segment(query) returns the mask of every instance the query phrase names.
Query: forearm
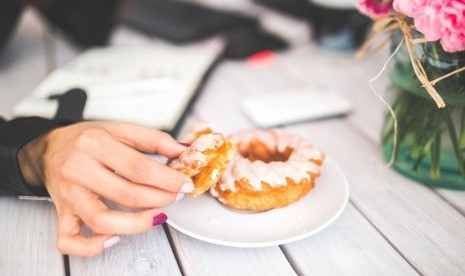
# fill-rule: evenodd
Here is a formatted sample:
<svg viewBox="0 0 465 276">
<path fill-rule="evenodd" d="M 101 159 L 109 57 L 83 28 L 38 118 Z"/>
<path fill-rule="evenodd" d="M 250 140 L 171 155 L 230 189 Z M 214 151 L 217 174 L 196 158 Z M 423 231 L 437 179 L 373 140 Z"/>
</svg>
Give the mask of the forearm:
<svg viewBox="0 0 465 276">
<path fill-rule="evenodd" d="M 41 135 L 58 126 L 69 124 L 70 122 L 55 120 L 51 120 L 35 117 L 21 118 L 6 122 L 0 121 L 0 194 L 17 195 L 35 195 L 44 196 L 49 195 L 44 187 L 41 175 L 40 160 L 41 154 L 46 148 L 45 140 L 41 139 Z"/>
</svg>

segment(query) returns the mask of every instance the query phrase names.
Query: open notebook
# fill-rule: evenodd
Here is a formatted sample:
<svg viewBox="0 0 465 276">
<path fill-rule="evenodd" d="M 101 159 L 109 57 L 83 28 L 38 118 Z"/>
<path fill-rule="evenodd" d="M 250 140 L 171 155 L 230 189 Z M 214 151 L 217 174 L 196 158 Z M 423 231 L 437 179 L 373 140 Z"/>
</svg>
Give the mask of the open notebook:
<svg viewBox="0 0 465 276">
<path fill-rule="evenodd" d="M 131 45 L 123 45 L 92 49 L 81 54 L 64 67 L 54 71 L 27 97 L 14 107 L 14 116 L 39 116 L 53 118 L 58 107 L 58 101 L 48 99 L 52 95 L 62 94 L 73 88 L 81 88 L 86 91 L 88 98 L 84 113 L 84 119 L 111 120 L 119 120 L 133 122 L 172 132 L 178 124 L 190 103 L 199 89 L 206 75 L 220 55 L 223 49 L 223 42 L 216 40 L 188 46 L 175 46 L 163 44 Z"/>
</svg>

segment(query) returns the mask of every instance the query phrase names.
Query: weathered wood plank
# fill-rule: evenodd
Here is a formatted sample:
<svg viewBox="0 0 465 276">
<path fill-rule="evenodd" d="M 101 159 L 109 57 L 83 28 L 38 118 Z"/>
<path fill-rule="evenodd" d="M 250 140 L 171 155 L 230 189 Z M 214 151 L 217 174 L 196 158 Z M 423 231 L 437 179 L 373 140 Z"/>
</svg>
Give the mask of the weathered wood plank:
<svg viewBox="0 0 465 276">
<path fill-rule="evenodd" d="M 120 241 L 115 245 L 107 249 L 101 254 L 91 258 L 74 257 L 70 257 L 70 269 L 71 275 L 181 275 L 180 271 L 165 233 L 162 227 L 158 227 L 154 229 L 138 235 L 122 235 Z"/>
<path fill-rule="evenodd" d="M 284 251 L 300 275 L 417 275 L 417 273 L 366 220 L 350 203 L 339 219 L 323 231 L 302 241 L 296 242 L 283 246 Z"/>
<path fill-rule="evenodd" d="M 54 205 L 47 201 L 29 201 L 21 200 L 11 197 L 0 197 L 0 215 L 4 226 L 0 227 L 0 275 L 45 275 L 58 276 L 65 275 L 63 259 L 61 255 L 56 248 L 56 227 L 57 221 Z"/>
<path fill-rule="evenodd" d="M 295 275 L 294 271 L 279 247 L 272 247 L 252 249 L 248 248 L 235 248 L 211 244 L 191 238 L 179 232 L 172 228 L 170 230 L 183 271 L 183 275 L 280 275 Z"/>
</svg>

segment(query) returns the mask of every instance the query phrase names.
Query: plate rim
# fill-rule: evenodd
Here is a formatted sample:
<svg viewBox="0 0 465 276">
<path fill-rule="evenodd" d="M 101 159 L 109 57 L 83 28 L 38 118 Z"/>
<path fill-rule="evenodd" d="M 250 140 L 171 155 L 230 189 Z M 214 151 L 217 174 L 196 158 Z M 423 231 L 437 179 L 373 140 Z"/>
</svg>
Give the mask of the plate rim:
<svg viewBox="0 0 465 276">
<path fill-rule="evenodd" d="M 341 204 L 338 210 L 332 215 L 330 219 L 321 225 L 307 232 L 287 238 L 269 241 L 253 242 L 247 242 L 227 241 L 219 239 L 212 238 L 197 234 L 184 228 L 180 226 L 174 222 L 168 217 L 167 221 L 166 221 L 169 226 L 186 235 L 199 240 L 213 244 L 239 248 L 258 248 L 276 246 L 288 244 L 296 241 L 304 239 L 313 235 L 323 230 L 335 221 L 342 213 L 345 209 L 348 203 L 350 196 L 350 188 L 349 183 L 347 177 L 343 171 L 337 163 L 330 157 L 326 157 L 325 162 L 331 163 L 335 170 L 342 176 L 342 180 L 345 193 L 344 199 Z"/>
</svg>

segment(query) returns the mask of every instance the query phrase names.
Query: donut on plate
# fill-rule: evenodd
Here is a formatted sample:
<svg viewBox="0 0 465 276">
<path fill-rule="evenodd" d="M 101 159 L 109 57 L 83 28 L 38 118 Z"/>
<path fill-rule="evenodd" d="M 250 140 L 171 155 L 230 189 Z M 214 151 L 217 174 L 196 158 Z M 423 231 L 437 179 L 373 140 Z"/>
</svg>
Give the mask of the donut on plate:
<svg viewBox="0 0 465 276">
<path fill-rule="evenodd" d="M 230 138 L 236 145 L 237 151 L 236 157 L 231 163 L 220 180 L 210 191 L 213 196 L 217 197 L 219 201 L 232 208 L 245 210 L 262 211 L 285 206 L 296 201 L 309 192 L 314 186 L 315 180 L 320 174 L 320 167 L 324 159 L 324 155 L 322 151 L 306 140 L 278 129 L 269 130 L 250 130 L 237 133 Z"/>
<path fill-rule="evenodd" d="M 205 132 L 205 134 L 200 133 L 193 138 L 195 139 L 186 151 L 181 154 L 178 158 L 173 160 L 169 163 L 169 167 L 173 168 L 192 178 L 195 188 L 189 195 L 194 197 L 199 195 L 211 188 L 211 187 L 218 182 L 224 171 L 230 162 L 235 157 L 236 151 L 232 142 L 228 140 L 220 133 L 211 133 Z"/>
</svg>

